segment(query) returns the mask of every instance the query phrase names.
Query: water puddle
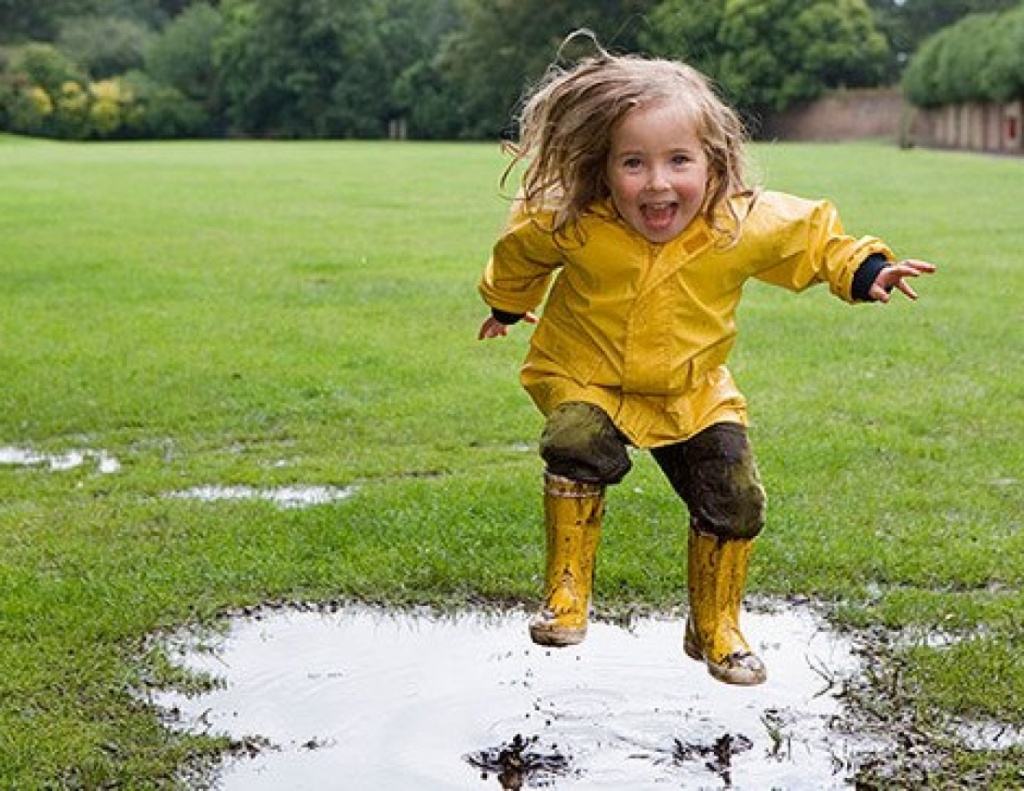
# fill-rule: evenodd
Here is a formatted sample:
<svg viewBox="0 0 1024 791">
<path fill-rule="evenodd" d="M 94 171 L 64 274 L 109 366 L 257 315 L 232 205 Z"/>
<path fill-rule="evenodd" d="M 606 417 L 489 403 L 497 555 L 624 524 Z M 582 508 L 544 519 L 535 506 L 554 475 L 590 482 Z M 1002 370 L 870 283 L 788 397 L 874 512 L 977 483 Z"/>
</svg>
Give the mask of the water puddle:
<svg viewBox="0 0 1024 791">
<path fill-rule="evenodd" d="M 172 493 L 170 497 L 182 499 L 193 499 L 205 502 L 211 502 L 229 500 L 264 500 L 275 504 L 283 508 L 302 508 L 330 503 L 348 498 L 354 493 L 350 487 L 296 485 L 264 489 L 241 485 L 234 486 L 206 485 Z"/>
<path fill-rule="evenodd" d="M 21 466 L 44 466 L 53 471 L 63 471 L 80 467 L 88 461 L 95 461 L 99 473 L 110 474 L 118 472 L 121 468 L 120 461 L 103 451 L 81 450 L 72 450 L 59 454 L 51 454 L 41 453 L 30 449 L 6 446 L 0 448 L 0 465 Z"/>
<path fill-rule="evenodd" d="M 261 500 L 270 502 L 282 508 L 304 508 L 331 503 L 346 499 L 354 494 L 354 487 L 294 484 L 287 486 L 260 488 L 242 485 L 205 485 L 166 494 L 172 498 L 213 502 L 229 500 Z M 82 450 L 76 449 L 57 454 L 42 453 L 28 448 L 6 446 L 0 448 L 0 465 L 31 467 L 42 467 L 54 472 L 66 471 L 80 467 L 89 462 L 95 463 L 98 472 L 105 475 L 120 472 L 121 461 L 104 451 Z"/>
<path fill-rule="evenodd" d="M 441 615 L 346 608 L 335 612 L 273 611 L 235 619 L 224 637 L 181 636 L 167 644 L 180 663 L 223 680 L 218 689 L 195 697 L 163 693 L 156 702 L 173 714 L 180 728 L 228 735 L 253 747 L 248 758 L 230 760 L 219 779 L 218 789 L 245 791 L 341 787 L 351 788 L 456 789 L 752 789 L 823 790 L 854 787 L 849 777 L 853 760 L 864 747 L 830 726 L 840 713 L 841 679 L 859 671 L 852 647 L 807 609 L 791 606 L 774 613 L 746 613 L 745 630 L 769 666 L 769 682 L 757 688 L 733 688 L 712 680 L 702 666 L 683 656 L 679 619 L 639 618 L 628 627 L 596 622 L 582 646 L 557 650 L 533 646 L 526 635 L 527 615 L 522 613 Z"/>
</svg>

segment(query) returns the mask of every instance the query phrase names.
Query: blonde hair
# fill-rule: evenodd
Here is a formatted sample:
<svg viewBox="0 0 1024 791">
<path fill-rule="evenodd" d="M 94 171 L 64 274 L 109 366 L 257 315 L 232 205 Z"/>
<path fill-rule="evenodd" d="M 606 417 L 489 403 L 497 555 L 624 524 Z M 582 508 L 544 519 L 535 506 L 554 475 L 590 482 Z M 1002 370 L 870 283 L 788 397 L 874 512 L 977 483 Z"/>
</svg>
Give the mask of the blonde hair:
<svg viewBox="0 0 1024 791">
<path fill-rule="evenodd" d="M 737 114 L 720 99 L 706 76 L 682 62 L 627 55 L 610 55 L 594 41 L 598 54 L 581 60 L 568 70 L 554 65 L 526 99 L 518 118 L 518 141 L 507 144 L 513 158 L 502 180 L 504 184 L 517 165 L 525 165 L 519 197 L 527 214 L 550 210 L 554 215 L 553 231 L 563 233 L 575 226 L 591 205 L 610 196 L 605 170 L 613 133 L 620 122 L 632 109 L 677 101 L 692 115 L 695 131 L 707 157 L 709 174 L 703 214 L 709 225 L 733 244 L 740 236 L 740 218 L 730 197 L 753 193 L 746 183 L 745 130 Z M 565 41 L 581 35 L 594 36 L 587 31 L 578 31 Z"/>
</svg>

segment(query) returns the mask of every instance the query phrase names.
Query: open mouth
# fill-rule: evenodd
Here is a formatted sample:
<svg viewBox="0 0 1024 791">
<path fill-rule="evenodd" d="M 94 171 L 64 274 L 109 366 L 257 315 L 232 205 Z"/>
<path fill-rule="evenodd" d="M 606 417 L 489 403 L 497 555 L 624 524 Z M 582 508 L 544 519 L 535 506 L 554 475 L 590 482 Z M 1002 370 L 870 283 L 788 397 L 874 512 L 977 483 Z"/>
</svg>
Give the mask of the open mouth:
<svg viewBox="0 0 1024 791">
<path fill-rule="evenodd" d="M 641 214 L 646 225 L 653 230 L 663 230 L 670 227 L 677 214 L 678 206 L 675 202 L 666 202 L 662 203 L 652 203 L 644 204 L 641 208 Z"/>
</svg>

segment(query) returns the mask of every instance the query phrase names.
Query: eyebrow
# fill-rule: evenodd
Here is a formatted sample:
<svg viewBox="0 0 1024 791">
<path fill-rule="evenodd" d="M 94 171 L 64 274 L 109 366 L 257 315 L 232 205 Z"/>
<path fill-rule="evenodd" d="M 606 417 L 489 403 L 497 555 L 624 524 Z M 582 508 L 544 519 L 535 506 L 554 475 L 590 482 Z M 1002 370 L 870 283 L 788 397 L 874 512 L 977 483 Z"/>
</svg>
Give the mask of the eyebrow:
<svg viewBox="0 0 1024 791">
<path fill-rule="evenodd" d="M 617 150 L 613 147 L 609 147 L 609 156 L 617 157 L 632 156 L 648 156 L 647 152 L 636 148 L 628 148 Z M 659 154 L 665 154 L 669 155 L 684 154 L 691 155 L 702 150 L 701 146 L 679 146 L 668 149 L 666 152 L 659 152 Z"/>
</svg>

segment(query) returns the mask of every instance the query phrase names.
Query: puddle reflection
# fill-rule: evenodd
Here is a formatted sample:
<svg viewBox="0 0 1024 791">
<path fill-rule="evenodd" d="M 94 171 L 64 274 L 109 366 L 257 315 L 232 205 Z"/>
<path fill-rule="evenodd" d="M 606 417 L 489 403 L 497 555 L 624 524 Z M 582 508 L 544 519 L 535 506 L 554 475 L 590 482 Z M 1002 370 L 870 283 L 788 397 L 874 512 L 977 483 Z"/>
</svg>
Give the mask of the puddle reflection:
<svg viewBox="0 0 1024 791">
<path fill-rule="evenodd" d="M 828 724 L 840 711 L 829 682 L 858 670 L 850 645 L 828 630 L 812 613 L 791 607 L 777 613 L 746 613 L 745 632 L 769 666 L 769 682 L 756 688 L 732 688 L 712 680 L 701 665 L 685 658 L 681 649 L 682 623 L 674 619 L 639 619 L 630 629 L 595 622 L 582 646 L 548 650 L 528 643 L 525 614 L 416 615 L 355 608 L 328 614 L 285 611 L 238 619 L 211 652 L 196 651 L 183 639 L 175 650 L 183 664 L 224 679 L 223 688 L 192 699 L 172 694 L 161 696 L 159 704 L 180 712 L 182 727 L 243 737 L 262 736 L 275 747 L 225 766 L 219 787 L 227 791 L 267 789 L 395 788 L 429 790 L 511 788 L 485 760 L 509 745 L 528 745 L 533 755 L 560 758 L 559 769 L 521 778 L 523 788 L 580 789 L 833 789 L 853 787 L 844 772 L 854 752 Z"/>
</svg>

